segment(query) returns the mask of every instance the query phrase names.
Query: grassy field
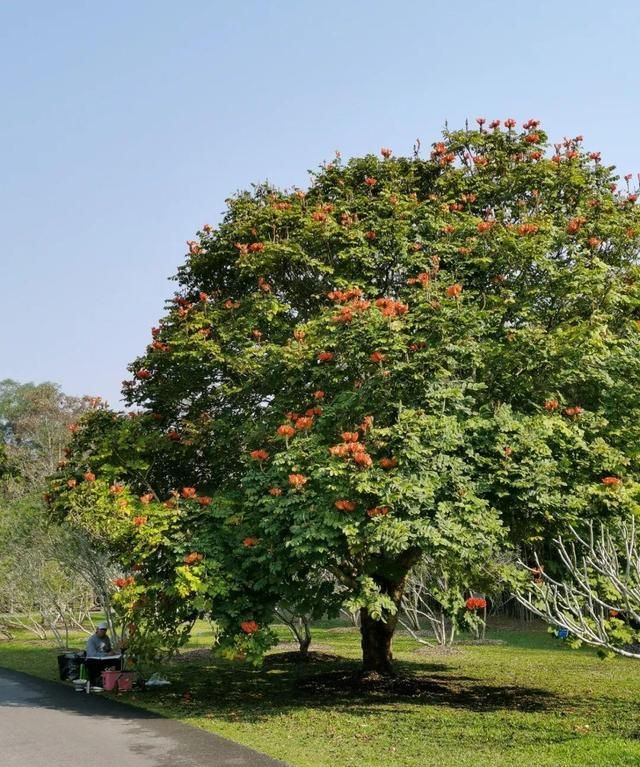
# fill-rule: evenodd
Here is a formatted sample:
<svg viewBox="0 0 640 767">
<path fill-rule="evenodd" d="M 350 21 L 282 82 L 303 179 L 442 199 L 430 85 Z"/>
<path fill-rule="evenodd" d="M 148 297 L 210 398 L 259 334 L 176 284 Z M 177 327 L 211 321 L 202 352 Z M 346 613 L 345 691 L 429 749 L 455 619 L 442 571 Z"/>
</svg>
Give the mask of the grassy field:
<svg viewBox="0 0 640 767">
<path fill-rule="evenodd" d="M 419 647 L 411 638 L 399 636 L 394 644 L 400 678 L 391 683 L 363 688 L 354 682 L 359 651 L 357 631 L 344 627 L 314 628 L 315 662 L 297 664 L 278 647 L 259 670 L 214 659 L 206 652 L 207 628 L 200 625 L 184 654 L 162 670 L 174 685 L 162 691 L 132 693 L 125 698 L 131 703 L 215 732 L 300 767 L 492 767 L 526 763 L 538 767 L 637 767 L 640 763 L 640 662 L 622 659 L 602 662 L 589 650 L 573 651 L 546 633 L 546 629 L 504 625 L 490 629 L 485 645 L 463 644 L 446 653 Z M 57 678 L 56 651 L 42 641 L 0 642 L 0 665 L 52 679 Z"/>
</svg>

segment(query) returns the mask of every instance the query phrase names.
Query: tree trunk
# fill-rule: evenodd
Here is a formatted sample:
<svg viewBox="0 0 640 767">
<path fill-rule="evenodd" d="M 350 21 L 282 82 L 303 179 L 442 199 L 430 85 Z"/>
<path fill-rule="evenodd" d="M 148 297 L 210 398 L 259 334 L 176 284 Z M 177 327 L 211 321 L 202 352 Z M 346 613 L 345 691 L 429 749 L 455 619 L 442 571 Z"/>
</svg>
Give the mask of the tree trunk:
<svg viewBox="0 0 640 767">
<path fill-rule="evenodd" d="M 385 675 L 393 675 L 392 660 L 392 638 L 397 622 L 397 616 L 386 615 L 386 622 L 371 618 L 366 608 L 361 608 L 361 643 L 363 655 L 363 672 L 375 672 Z"/>
</svg>

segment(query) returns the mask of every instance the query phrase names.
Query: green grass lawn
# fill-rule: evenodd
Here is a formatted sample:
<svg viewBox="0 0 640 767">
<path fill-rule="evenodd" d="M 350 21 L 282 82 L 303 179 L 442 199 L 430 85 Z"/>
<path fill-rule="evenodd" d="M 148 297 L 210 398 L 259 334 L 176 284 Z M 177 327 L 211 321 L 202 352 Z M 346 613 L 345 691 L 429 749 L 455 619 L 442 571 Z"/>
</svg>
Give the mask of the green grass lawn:
<svg viewBox="0 0 640 767">
<path fill-rule="evenodd" d="M 525 764 L 540 767 L 637 767 L 640 763 L 640 662 L 623 659 L 601 662 L 591 650 L 573 651 L 547 634 L 544 628 L 502 625 L 487 632 L 487 645 L 462 644 L 449 653 L 421 649 L 410 637 L 398 636 L 394 645 L 400 679 L 387 686 L 364 689 L 353 683 L 359 655 L 357 631 L 344 627 L 315 628 L 312 650 L 339 657 L 300 665 L 274 653 L 259 670 L 210 658 L 202 649 L 209 642 L 206 626 L 198 626 L 186 652 L 161 671 L 174 682 L 170 689 L 129 694 L 125 700 L 236 740 L 299 767 L 499 767 Z M 42 641 L 0 642 L 0 665 L 53 679 L 57 677 L 56 651 Z"/>
</svg>

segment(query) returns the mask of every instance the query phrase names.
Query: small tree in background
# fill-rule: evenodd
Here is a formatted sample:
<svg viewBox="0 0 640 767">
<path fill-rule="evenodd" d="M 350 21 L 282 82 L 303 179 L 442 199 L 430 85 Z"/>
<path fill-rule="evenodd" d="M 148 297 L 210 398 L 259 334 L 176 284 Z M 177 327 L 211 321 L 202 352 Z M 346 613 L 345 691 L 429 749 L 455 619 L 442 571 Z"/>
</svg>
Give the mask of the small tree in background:
<svg viewBox="0 0 640 767">
<path fill-rule="evenodd" d="M 628 657 L 640 658 L 640 553 L 635 518 L 610 526 L 588 524 L 584 535 L 571 528 L 571 537 L 567 539 L 560 537 L 554 542 L 563 568 L 563 576 L 551 577 L 536 556 L 536 566 L 528 568 L 533 580 L 528 590 L 517 596 L 523 605 L 556 629 L 564 629 L 574 645 L 584 643 L 598 648 L 603 655 L 616 654 Z"/>
</svg>

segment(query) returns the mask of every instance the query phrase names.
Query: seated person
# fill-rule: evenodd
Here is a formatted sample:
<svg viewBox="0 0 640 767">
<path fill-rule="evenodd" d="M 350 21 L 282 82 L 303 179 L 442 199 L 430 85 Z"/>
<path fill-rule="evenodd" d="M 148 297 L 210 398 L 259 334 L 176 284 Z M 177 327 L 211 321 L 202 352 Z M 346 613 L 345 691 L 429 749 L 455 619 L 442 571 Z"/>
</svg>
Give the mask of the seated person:
<svg viewBox="0 0 640 767">
<path fill-rule="evenodd" d="M 102 622 L 97 625 L 95 633 L 90 636 L 86 644 L 86 659 L 85 663 L 90 681 L 92 686 L 99 686 L 101 681 L 101 673 L 104 669 L 116 666 L 119 670 L 121 666 L 121 655 L 119 652 L 112 650 L 112 646 L 111 641 L 107 634 L 108 626 L 107 622 Z"/>
</svg>

